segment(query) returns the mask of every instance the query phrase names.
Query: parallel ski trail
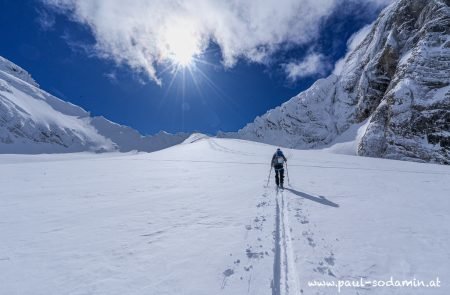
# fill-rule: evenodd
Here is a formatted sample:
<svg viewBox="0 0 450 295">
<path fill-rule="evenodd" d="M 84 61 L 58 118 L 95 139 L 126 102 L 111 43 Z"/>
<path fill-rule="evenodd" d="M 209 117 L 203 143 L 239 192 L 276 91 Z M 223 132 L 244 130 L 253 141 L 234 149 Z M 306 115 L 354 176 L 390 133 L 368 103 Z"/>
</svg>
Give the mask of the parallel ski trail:
<svg viewBox="0 0 450 295">
<path fill-rule="evenodd" d="M 276 202 L 275 229 L 274 234 L 275 246 L 275 250 L 273 270 L 272 291 L 272 295 L 280 295 L 281 277 L 281 251 L 280 228 L 280 209 L 278 199 L 278 195 L 277 193 Z"/>
<path fill-rule="evenodd" d="M 275 252 L 273 272 L 272 291 L 272 295 L 290 295 L 299 294 L 299 285 L 297 272 L 295 266 L 295 261 L 290 230 L 289 217 L 287 203 L 284 192 L 277 192 L 276 197 L 276 215 L 274 239 L 275 239 Z"/>
<path fill-rule="evenodd" d="M 297 271 L 295 265 L 295 255 L 293 250 L 291 232 L 291 228 L 289 220 L 289 216 L 288 205 L 284 191 L 281 194 L 281 199 L 282 207 L 281 205 L 282 219 L 283 239 L 284 245 L 283 247 L 285 255 L 285 259 L 286 267 L 285 265 L 286 275 L 286 285 L 287 289 L 286 294 L 299 294 L 299 287 L 298 276 Z"/>
</svg>

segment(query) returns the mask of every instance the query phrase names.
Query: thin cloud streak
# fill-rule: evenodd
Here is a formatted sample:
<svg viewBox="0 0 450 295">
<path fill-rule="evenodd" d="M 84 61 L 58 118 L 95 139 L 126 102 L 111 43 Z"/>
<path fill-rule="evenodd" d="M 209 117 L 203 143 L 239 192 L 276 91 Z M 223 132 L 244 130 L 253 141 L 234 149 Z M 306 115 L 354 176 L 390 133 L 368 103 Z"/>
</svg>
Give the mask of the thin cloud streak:
<svg viewBox="0 0 450 295">
<path fill-rule="evenodd" d="M 290 81 L 294 82 L 301 78 L 319 75 L 325 75 L 330 68 L 330 65 L 325 56 L 319 53 L 313 52 L 308 54 L 304 59 L 298 62 L 293 62 L 289 63 L 285 66 L 285 70 L 287 77 Z"/>
</svg>

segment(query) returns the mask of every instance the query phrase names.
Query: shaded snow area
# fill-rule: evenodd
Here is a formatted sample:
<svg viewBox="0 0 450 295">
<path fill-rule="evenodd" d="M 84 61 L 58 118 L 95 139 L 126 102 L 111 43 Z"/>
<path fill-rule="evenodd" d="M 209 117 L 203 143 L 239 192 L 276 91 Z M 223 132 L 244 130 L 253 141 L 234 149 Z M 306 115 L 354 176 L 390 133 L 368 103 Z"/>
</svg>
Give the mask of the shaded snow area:
<svg viewBox="0 0 450 295">
<path fill-rule="evenodd" d="M 450 294 L 449 269 L 450 247 L 450 167 L 444 166 L 340 155 L 318 150 L 310 151 L 284 150 L 288 160 L 290 186 L 286 184 L 286 190 L 277 192 L 272 178 L 266 188 L 270 159 L 276 147 L 259 143 L 229 139 L 216 139 L 200 136 L 191 142 L 149 154 L 131 154 L 0 155 L 0 237 L 0 294 L 24 294 L 45 295 L 118 294 L 205 294 L 338 294 L 337 287 L 308 286 L 313 280 L 332 282 L 358 280 L 422 280 L 428 282 L 439 277 L 441 288 L 386 287 L 342 288 L 340 294 Z"/>
<path fill-rule="evenodd" d="M 358 155 L 358 144 L 365 133 L 369 124 L 369 119 L 361 123 L 351 125 L 348 129 L 335 139 L 328 147 L 324 148 L 324 150 L 334 153 L 339 154 L 350 155 L 354 155 L 354 156 Z"/>
</svg>

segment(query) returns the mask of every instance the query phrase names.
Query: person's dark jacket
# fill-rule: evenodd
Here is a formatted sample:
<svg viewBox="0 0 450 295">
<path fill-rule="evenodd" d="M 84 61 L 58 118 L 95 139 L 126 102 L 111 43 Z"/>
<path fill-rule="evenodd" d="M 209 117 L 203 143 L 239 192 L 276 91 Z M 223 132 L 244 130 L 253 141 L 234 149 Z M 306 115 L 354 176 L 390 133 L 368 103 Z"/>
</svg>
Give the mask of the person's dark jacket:
<svg viewBox="0 0 450 295">
<path fill-rule="evenodd" d="M 284 168 L 284 163 L 277 163 L 276 161 L 278 157 L 282 157 L 286 163 L 288 161 L 282 152 L 282 151 L 276 151 L 272 158 L 272 168 L 273 166 L 275 170 L 279 170 Z"/>
</svg>

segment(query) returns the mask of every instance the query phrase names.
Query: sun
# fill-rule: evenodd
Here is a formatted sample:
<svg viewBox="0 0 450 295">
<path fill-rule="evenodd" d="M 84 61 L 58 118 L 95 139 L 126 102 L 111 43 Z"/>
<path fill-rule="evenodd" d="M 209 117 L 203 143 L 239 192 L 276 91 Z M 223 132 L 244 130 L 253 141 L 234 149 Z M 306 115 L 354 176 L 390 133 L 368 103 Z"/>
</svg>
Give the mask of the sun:
<svg viewBox="0 0 450 295">
<path fill-rule="evenodd" d="M 174 64 L 178 66 L 185 67 L 189 67 L 193 62 L 196 55 L 200 54 L 200 46 L 198 38 L 190 25 L 182 25 L 172 26 L 168 28 L 165 33 L 166 53 L 166 57 Z"/>
</svg>

